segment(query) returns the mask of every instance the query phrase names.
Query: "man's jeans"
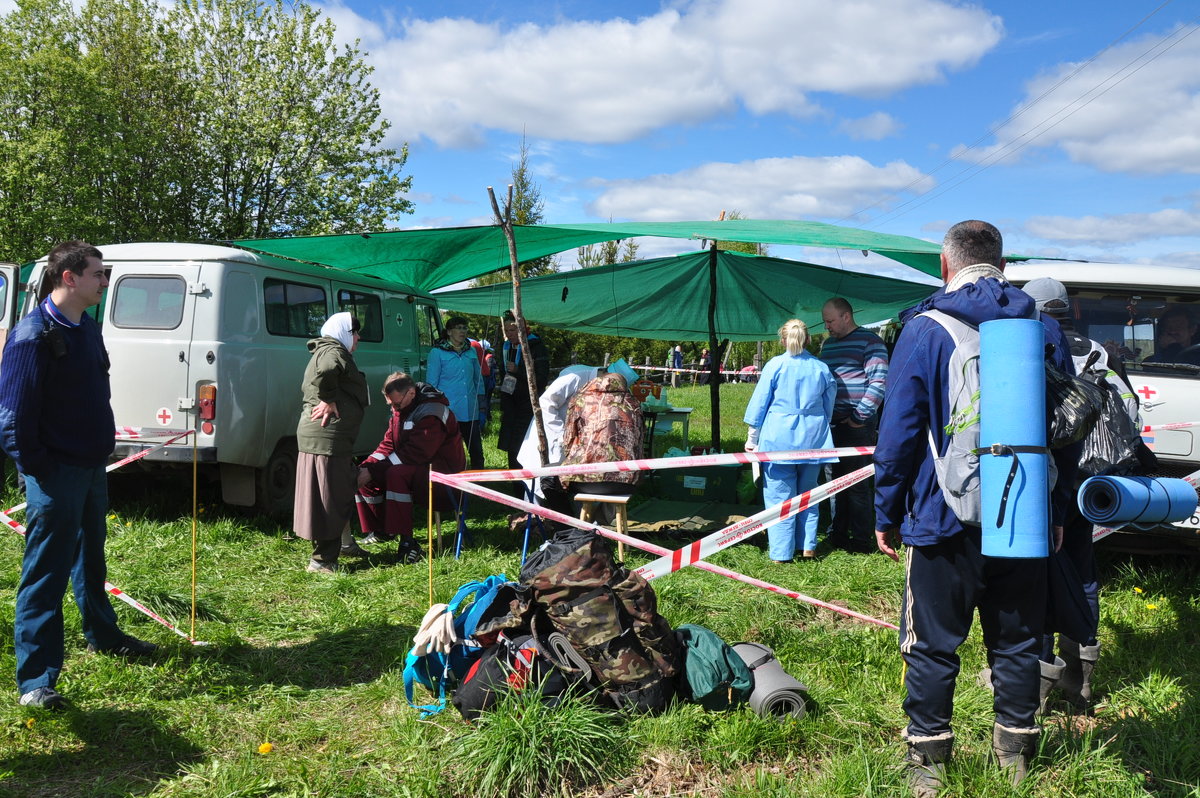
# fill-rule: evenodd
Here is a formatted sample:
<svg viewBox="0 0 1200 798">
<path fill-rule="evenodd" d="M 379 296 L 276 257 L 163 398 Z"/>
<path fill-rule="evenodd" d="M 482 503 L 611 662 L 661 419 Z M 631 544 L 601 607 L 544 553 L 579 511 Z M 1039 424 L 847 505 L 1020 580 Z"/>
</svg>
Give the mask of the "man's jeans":
<svg viewBox="0 0 1200 798">
<path fill-rule="evenodd" d="M 21 577 L 17 593 L 15 619 L 15 647 L 18 687 L 22 694 L 39 687 L 55 685 L 64 661 L 64 627 L 62 601 L 70 578 L 81 617 L 84 638 L 99 649 L 116 645 L 123 638 L 105 588 L 106 575 L 105 546 L 106 535 L 107 481 L 104 466 L 86 468 L 57 464 L 50 473 L 41 477 L 26 476 L 27 530 Z"/>
</svg>

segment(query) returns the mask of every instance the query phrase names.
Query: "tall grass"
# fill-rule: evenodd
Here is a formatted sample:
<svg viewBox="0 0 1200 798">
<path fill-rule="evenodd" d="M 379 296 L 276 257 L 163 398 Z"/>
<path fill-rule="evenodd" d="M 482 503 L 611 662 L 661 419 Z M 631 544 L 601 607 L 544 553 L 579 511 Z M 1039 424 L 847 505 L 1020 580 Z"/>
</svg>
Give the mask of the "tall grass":
<svg viewBox="0 0 1200 798">
<path fill-rule="evenodd" d="M 404 700 L 401 665 L 416 625 L 428 606 L 427 565 L 398 566 L 394 553 L 384 551 L 330 579 L 304 572 L 308 543 L 285 539 L 282 526 L 225 509 L 206 491 L 200 525 L 197 636 L 212 645 L 194 647 L 122 604 L 116 607 L 125 630 L 162 645 L 161 656 L 143 664 L 85 653 L 74 605 L 65 606 L 68 647 L 61 687 L 72 708 L 49 714 L 0 701 L 0 796 L 433 796 L 490 794 L 559 795 L 893 796 L 906 794 L 901 756 L 901 666 L 894 633 L 690 568 L 654 582 L 662 612 L 673 624 L 704 623 L 730 641 L 757 640 L 775 648 L 785 668 L 810 686 L 810 713 L 800 721 L 766 721 L 744 709 L 715 715 L 684 704 L 656 717 L 620 719 L 576 705 L 558 714 L 515 700 L 473 727 L 450 709 L 423 723 Z M 1023 795 L 1059 798 L 1200 797 L 1200 668 L 1200 559 L 1133 556 L 1104 551 L 1099 701 L 1095 716 L 1050 715 L 1039 758 Z M 191 555 L 190 482 L 114 477 L 109 579 L 186 630 L 189 625 Z M 756 537 L 715 557 L 720 565 L 888 620 L 896 617 L 902 580 L 901 567 L 882 557 L 820 551 L 819 561 L 785 566 L 771 564 Z M 992 697 L 973 681 L 985 657 L 977 629 L 963 647 L 954 721 L 958 740 L 948 794 L 979 796 L 1012 794 L 989 761 Z M 520 535 L 508 532 L 505 510 L 475 502 L 470 519 L 473 541 L 461 558 L 434 558 L 435 600 L 444 601 L 466 580 L 519 569 Z M 20 565 L 20 537 L 0 534 L 0 672 L 13 678 L 12 609 Z M 739 418 L 751 386 L 723 386 L 722 436 L 726 450 L 740 447 L 745 432 Z M 674 404 L 695 407 L 692 439 L 705 423 L 705 388 L 671 390 Z M 499 465 L 502 457 L 488 446 L 489 464 Z M 9 486 L 6 507 L 20 500 Z M 649 559 L 632 552 L 632 565 Z"/>
</svg>

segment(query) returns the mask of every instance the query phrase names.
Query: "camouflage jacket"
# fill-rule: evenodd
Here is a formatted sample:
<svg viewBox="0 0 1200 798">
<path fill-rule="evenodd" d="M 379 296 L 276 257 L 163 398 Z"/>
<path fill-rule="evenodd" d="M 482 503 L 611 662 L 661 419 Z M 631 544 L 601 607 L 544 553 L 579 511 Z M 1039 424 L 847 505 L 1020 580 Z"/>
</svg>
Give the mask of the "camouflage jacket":
<svg viewBox="0 0 1200 798">
<path fill-rule="evenodd" d="M 616 374 L 606 373 L 594 378 L 571 399 L 563 434 L 564 465 L 642 459 L 643 419 L 641 406 L 629 391 L 623 378 Z M 562 481 L 598 482 L 605 481 L 635 483 L 639 476 L 638 472 L 617 472 L 608 474 L 587 474 L 562 476 Z"/>
</svg>

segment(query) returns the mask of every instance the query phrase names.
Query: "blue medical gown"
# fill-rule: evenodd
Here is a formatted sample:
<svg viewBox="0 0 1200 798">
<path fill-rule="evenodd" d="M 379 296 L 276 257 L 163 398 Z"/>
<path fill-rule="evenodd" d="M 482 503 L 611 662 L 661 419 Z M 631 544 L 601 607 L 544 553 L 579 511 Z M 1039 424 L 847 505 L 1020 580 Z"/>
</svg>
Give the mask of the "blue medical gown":
<svg viewBox="0 0 1200 798">
<path fill-rule="evenodd" d="M 757 450 L 761 452 L 833 448 L 829 424 L 837 388 L 830 371 L 822 361 L 805 351 L 798 355 L 784 354 L 771 359 L 765 366 L 744 415 L 745 424 L 760 429 Z M 817 483 L 821 463 L 832 462 L 837 458 L 764 463 L 764 501 L 768 508 L 814 487 Z M 768 529 L 770 555 L 773 560 L 784 561 L 791 559 L 796 548 L 815 550 L 819 509 L 814 506 Z"/>
</svg>

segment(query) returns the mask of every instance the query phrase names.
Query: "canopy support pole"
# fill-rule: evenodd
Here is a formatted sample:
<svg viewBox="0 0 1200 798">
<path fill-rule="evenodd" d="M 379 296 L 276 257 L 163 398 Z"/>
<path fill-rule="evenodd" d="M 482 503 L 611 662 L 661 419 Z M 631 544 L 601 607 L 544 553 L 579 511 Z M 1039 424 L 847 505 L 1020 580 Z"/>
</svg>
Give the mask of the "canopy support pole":
<svg viewBox="0 0 1200 798">
<path fill-rule="evenodd" d="M 545 467 L 548 463 L 548 445 L 542 417 L 536 381 L 536 371 L 529 345 L 521 303 L 520 270 L 512 221 L 513 185 L 509 184 L 506 204 L 502 215 L 491 185 L 487 190 L 497 224 L 501 227 L 507 242 L 510 259 L 510 269 L 513 291 L 513 309 L 520 347 L 525 366 L 528 395 L 532 408 L 534 423 L 537 434 L 540 465 Z"/>
<path fill-rule="evenodd" d="M 709 285 L 710 291 L 708 313 L 709 353 L 709 379 L 711 410 L 711 438 L 713 451 L 720 451 L 721 444 L 720 403 L 719 399 L 720 361 L 717 339 L 716 324 L 717 289 L 717 244 L 715 240 L 711 245 L 709 253 Z"/>
</svg>

